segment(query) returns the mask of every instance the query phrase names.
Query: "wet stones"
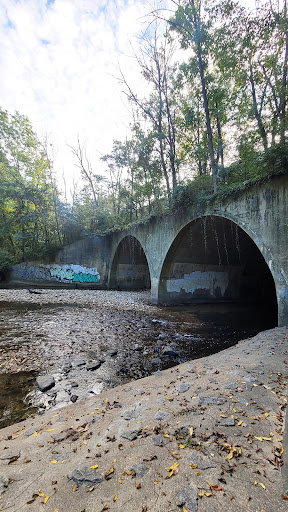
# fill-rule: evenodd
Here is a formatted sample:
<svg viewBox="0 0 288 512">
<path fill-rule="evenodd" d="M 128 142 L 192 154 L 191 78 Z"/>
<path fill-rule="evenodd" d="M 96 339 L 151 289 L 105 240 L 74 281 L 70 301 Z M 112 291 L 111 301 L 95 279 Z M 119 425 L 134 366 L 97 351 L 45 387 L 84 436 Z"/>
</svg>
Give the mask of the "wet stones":
<svg viewBox="0 0 288 512">
<path fill-rule="evenodd" d="M 44 376 L 38 376 L 36 380 L 36 382 L 40 390 L 40 391 L 44 392 L 49 390 L 50 389 L 55 386 L 55 380 L 53 376 L 50 376 L 46 375 Z"/>
</svg>

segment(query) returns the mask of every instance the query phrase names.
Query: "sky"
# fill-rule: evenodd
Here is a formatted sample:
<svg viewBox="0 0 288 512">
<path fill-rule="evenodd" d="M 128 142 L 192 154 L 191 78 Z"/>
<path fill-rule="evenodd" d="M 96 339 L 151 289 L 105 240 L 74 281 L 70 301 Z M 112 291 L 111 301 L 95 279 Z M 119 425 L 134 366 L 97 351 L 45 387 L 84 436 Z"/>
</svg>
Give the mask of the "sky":
<svg viewBox="0 0 288 512">
<path fill-rule="evenodd" d="M 117 78 L 119 65 L 129 81 L 137 88 L 141 82 L 131 46 L 136 47 L 137 43 L 135 36 L 143 31 L 147 24 L 147 13 L 151 13 L 152 3 L 146 0 L 0 0 L 0 68 L 1 72 L 0 89 L 0 107 L 12 114 L 16 111 L 27 116 L 39 138 L 43 139 L 48 135 L 49 147 L 54 154 L 55 167 L 61 188 L 63 189 L 63 172 L 65 176 L 67 194 L 73 188 L 80 175 L 75 165 L 76 160 L 68 146 L 77 147 L 77 136 L 86 146 L 87 153 L 97 174 L 103 174 L 105 164 L 99 161 L 100 155 L 110 153 L 114 139 L 123 140 L 128 133 L 131 120 L 123 91 L 123 86 Z"/>
<path fill-rule="evenodd" d="M 161 6 L 176 7 L 170 0 L 0 0 L 0 107 L 12 114 L 16 111 L 27 116 L 41 141 L 48 136 L 49 147 L 60 187 L 64 190 L 63 174 L 65 178 L 67 196 L 71 198 L 71 191 L 80 187 L 80 172 L 76 166 L 76 160 L 68 146 L 77 147 L 77 137 L 85 146 L 95 174 L 105 174 L 105 164 L 99 160 L 101 155 L 110 153 L 114 139 L 123 140 L 129 135 L 130 115 L 122 84 L 117 79 L 119 66 L 135 91 L 145 91 L 145 82 L 141 77 L 136 61 L 132 58 L 133 52 L 137 47 L 137 35 L 144 31 L 150 18 L 146 16 L 153 10 L 154 1 Z M 254 4 L 254 0 L 241 0 L 246 4 Z"/>
</svg>

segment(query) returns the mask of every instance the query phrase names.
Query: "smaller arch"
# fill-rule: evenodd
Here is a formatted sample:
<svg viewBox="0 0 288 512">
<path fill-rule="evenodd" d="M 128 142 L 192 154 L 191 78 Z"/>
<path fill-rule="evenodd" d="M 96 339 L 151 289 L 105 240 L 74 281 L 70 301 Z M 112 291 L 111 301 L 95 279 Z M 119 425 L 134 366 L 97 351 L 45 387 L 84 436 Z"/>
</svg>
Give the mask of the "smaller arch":
<svg viewBox="0 0 288 512">
<path fill-rule="evenodd" d="M 149 267 L 145 252 L 141 244 L 137 238 L 131 235 L 126 235 L 119 243 L 114 255 L 112 262 L 109 281 L 110 285 L 110 288 L 122 290 L 130 290 L 151 289 L 151 283 Z"/>
</svg>

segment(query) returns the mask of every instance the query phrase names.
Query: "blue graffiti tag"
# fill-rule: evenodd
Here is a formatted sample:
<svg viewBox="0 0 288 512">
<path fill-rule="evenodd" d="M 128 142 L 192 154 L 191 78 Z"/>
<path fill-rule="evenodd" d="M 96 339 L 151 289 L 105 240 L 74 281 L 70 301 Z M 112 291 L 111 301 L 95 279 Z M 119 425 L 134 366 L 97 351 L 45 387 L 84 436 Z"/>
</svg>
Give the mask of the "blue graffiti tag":
<svg viewBox="0 0 288 512">
<path fill-rule="evenodd" d="M 99 282 L 100 278 L 100 275 L 85 274 L 81 272 L 77 274 L 75 273 L 74 272 L 74 277 L 72 282 L 95 282 L 95 283 Z"/>
</svg>

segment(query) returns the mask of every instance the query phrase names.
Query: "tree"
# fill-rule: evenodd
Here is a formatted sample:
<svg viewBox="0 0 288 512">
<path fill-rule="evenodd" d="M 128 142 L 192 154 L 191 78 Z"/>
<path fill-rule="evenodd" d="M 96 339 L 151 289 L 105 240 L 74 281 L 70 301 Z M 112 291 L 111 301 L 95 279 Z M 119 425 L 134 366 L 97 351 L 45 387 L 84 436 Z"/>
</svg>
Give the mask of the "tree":
<svg viewBox="0 0 288 512">
<path fill-rule="evenodd" d="M 175 71 L 175 67 L 172 62 L 175 49 L 173 44 L 167 34 L 161 34 L 157 24 L 153 33 L 149 32 L 142 36 L 141 41 L 140 49 L 135 56 L 143 77 L 149 85 L 151 91 L 149 95 L 141 98 L 131 87 L 128 83 L 122 71 L 120 69 L 120 78 L 126 89 L 126 93 L 129 100 L 136 108 L 138 112 L 151 126 L 149 133 L 154 135 L 155 140 L 157 143 L 162 172 L 166 187 L 168 198 L 171 198 L 172 191 L 176 188 L 178 180 L 178 174 L 179 162 L 177 156 L 176 110 L 173 95 L 173 75 Z"/>
</svg>

